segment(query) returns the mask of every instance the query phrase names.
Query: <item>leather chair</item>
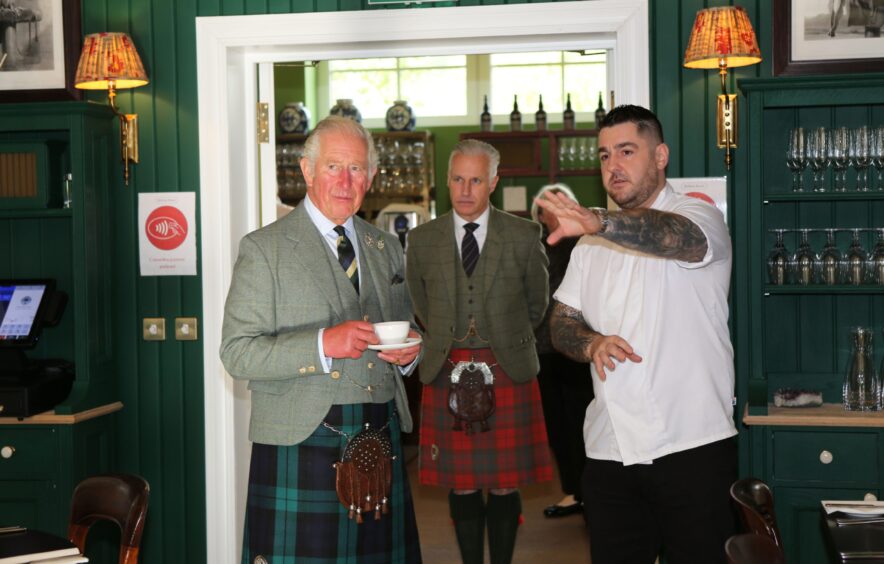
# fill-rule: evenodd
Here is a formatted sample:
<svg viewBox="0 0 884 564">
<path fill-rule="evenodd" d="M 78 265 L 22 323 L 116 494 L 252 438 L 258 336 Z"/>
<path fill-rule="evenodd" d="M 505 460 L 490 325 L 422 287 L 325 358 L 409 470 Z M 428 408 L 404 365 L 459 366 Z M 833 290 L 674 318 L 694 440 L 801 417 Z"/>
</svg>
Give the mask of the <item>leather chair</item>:
<svg viewBox="0 0 884 564">
<path fill-rule="evenodd" d="M 773 496 L 769 487 L 761 480 L 754 478 L 746 478 L 735 481 L 730 488 L 730 494 L 737 504 L 740 511 L 741 522 L 749 532 L 768 537 L 782 553 L 782 539 L 776 521 Z"/>
<path fill-rule="evenodd" d="M 108 474 L 89 477 L 80 482 L 75 489 L 72 498 L 68 534 L 69 539 L 85 554 L 86 538 L 90 528 L 96 521 L 107 520 L 116 523 L 121 532 L 120 541 L 119 564 L 137 564 L 140 544 L 149 500 L 149 485 L 142 477 L 126 474 Z"/>
<path fill-rule="evenodd" d="M 725 543 L 725 552 L 729 564 L 785 564 L 784 556 L 777 545 L 768 537 L 753 533 L 745 533 L 730 537 Z"/>
</svg>

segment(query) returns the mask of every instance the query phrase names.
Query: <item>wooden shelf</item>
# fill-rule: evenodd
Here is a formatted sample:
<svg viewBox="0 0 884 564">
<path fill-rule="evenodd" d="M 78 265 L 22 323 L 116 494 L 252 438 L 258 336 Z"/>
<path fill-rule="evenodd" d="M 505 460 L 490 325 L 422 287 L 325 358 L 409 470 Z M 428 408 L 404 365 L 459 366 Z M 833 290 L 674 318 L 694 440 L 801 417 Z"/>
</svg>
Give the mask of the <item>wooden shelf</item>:
<svg viewBox="0 0 884 564">
<path fill-rule="evenodd" d="M 746 425 L 775 426 L 806 426 L 829 427 L 884 427 L 884 412 L 867 412 L 845 411 L 841 404 L 825 403 L 819 407 L 794 408 L 778 407 L 768 403 L 768 415 L 749 415 L 747 406 L 743 416 L 743 421 Z"/>
<path fill-rule="evenodd" d="M 765 285 L 762 290 L 766 294 L 784 294 L 788 295 L 817 294 L 831 295 L 834 294 L 880 294 L 884 293 L 884 286 L 880 285 L 867 284 L 863 285 L 825 285 L 817 284 L 805 286 L 804 285 Z"/>
<path fill-rule="evenodd" d="M 54 410 L 41 413 L 33 416 L 20 419 L 13 417 L 0 417 L 0 425 L 44 425 L 75 424 L 112 413 L 121 410 L 124 405 L 118 401 L 110 404 L 100 406 L 87 410 L 67 415 L 57 415 Z"/>
<path fill-rule="evenodd" d="M 576 129 L 570 130 L 523 131 L 502 131 L 461 133 L 460 139 L 476 139 L 484 141 L 495 147 L 501 153 L 501 161 L 497 173 L 503 177 L 545 177 L 551 184 L 562 177 L 575 176 L 600 176 L 600 167 L 580 168 L 560 168 L 558 151 L 561 139 L 578 138 L 596 138 L 599 132 L 595 129 Z M 544 142 L 548 157 L 547 163 L 543 162 Z"/>
</svg>

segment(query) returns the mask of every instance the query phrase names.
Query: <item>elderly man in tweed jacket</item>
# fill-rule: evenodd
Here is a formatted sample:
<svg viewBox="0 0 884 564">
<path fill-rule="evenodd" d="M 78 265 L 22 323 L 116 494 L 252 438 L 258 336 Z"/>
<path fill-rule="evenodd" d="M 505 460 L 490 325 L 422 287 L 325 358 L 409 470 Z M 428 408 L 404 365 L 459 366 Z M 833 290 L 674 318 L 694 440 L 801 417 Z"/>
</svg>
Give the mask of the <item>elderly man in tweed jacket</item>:
<svg viewBox="0 0 884 564">
<path fill-rule="evenodd" d="M 377 352 L 379 341 L 371 322 L 412 319 L 411 304 L 405 288 L 402 250 L 398 240 L 355 216 L 370 185 L 378 162 L 371 137 L 357 122 L 332 116 L 319 123 L 306 142 L 301 166 L 308 188 L 306 199 L 284 218 L 243 238 L 225 309 L 221 357 L 231 377 L 248 380 L 252 403 L 249 439 L 253 440 L 242 564 L 264 564 L 278 562 L 421 562 L 412 500 L 404 470 L 399 431 L 413 426 L 401 378 L 421 352 L 418 345 Z M 393 456 L 389 498 L 371 500 L 386 505 L 389 511 L 358 524 L 336 495 L 336 469 L 348 440 L 366 427 L 389 437 Z"/>
</svg>

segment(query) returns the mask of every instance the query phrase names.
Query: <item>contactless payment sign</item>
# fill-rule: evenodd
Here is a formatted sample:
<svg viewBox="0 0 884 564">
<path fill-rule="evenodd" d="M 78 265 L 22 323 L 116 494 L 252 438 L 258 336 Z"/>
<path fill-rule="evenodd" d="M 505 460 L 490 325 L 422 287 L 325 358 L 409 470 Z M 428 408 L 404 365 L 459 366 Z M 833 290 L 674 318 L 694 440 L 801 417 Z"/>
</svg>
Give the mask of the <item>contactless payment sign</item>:
<svg viewBox="0 0 884 564">
<path fill-rule="evenodd" d="M 196 275 L 196 258 L 195 235 L 192 231 L 195 215 L 195 194 L 191 192 L 174 192 L 170 193 L 139 193 L 139 224 L 141 233 L 139 239 L 141 276 L 160 275 Z"/>
<path fill-rule="evenodd" d="M 159 249 L 167 251 L 179 247 L 186 239 L 189 224 L 181 210 L 173 206 L 162 206 L 149 213 L 145 226 L 145 231 L 149 242 Z"/>
</svg>

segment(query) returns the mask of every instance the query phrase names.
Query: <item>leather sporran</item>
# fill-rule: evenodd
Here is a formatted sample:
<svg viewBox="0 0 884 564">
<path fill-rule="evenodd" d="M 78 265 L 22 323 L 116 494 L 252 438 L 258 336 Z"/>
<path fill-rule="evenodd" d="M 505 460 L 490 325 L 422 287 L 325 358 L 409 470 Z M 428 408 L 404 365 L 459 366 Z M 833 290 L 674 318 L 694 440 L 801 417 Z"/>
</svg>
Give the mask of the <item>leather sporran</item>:
<svg viewBox="0 0 884 564">
<path fill-rule="evenodd" d="M 357 523 L 363 523 L 363 514 L 374 511 L 374 519 L 379 520 L 381 515 L 389 512 L 389 499 L 392 482 L 392 462 L 395 458 L 392 454 L 391 441 L 382 429 L 372 429 L 366 424 L 364 429 L 351 438 L 345 447 L 342 459 L 334 464 L 336 471 L 336 490 L 339 500 L 347 510 L 349 519 L 356 518 Z"/>
<path fill-rule="evenodd" d="M 457 363 L 451 373 L 448 401 L 448 409 L 455 419 L 452 429 L 456 431 L 464 430 L 467 435 L 473 434 L 473 423 L 478 423 L 482 433 L 491 429 L 488 420 L 495 411 L 495 399 L 493 385 L 493 374 L 487 364 L 483 362 L 461 362 Z"/>
</svg>

